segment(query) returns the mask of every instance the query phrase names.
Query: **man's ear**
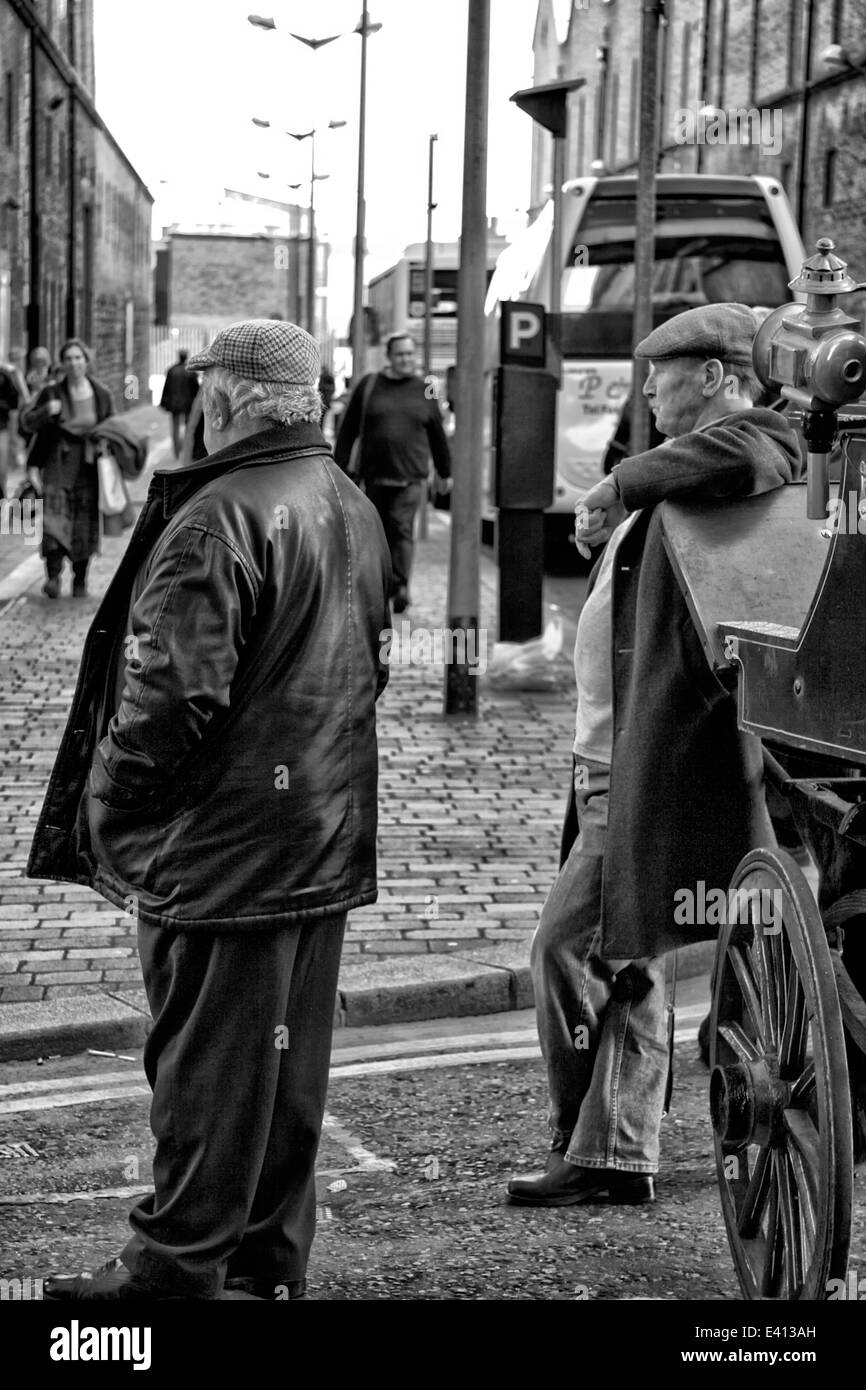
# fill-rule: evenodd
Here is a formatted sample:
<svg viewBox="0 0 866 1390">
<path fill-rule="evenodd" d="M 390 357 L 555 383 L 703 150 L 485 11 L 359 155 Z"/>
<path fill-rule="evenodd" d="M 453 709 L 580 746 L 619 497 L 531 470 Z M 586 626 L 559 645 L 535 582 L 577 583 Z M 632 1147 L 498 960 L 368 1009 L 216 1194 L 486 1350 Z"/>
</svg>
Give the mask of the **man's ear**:
<svg viewBox="0 0 866 1390">
<path fill-rule="evenodd" d="M 714 396 L 725 383 L 725 369 L 720 359 L 710 359 L 703 363 L 701 380 L 702 386 L 702 395 L 709 397 Z"/>
<path fill-rule="evenodd" d="M 219 431 L 225 429 L 229 422 L 231 414 L 229 400 L 225 393 L 217 388 L 212 388 L 205 398 L 204 408 L 207 420 L 212 429 Z"/>
</svg>

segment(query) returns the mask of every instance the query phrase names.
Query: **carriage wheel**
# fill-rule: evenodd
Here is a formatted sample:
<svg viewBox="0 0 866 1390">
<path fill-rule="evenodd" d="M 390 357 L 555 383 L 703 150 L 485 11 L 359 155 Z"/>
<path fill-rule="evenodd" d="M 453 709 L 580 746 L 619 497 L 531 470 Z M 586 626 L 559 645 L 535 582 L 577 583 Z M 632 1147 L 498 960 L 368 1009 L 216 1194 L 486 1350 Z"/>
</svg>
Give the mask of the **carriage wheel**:
<svg viewBox="0 0 866 1390">
<path fill-rule="evenodd" d="M 728 892 L 726 919 L 717 947 L 710 1029 L 710 1100 L 722 1209 L 743 1297 L 762 1300 L 821 1300 L 827 1298 L 829 1280 L 845 1278 L 850 1237 L 853 1178 L 851 1105 L 843 1028 L 830 951 L 820 914 L 805 877 L 784 851 L 755 850 L 740 863 Z"/>
</svg>

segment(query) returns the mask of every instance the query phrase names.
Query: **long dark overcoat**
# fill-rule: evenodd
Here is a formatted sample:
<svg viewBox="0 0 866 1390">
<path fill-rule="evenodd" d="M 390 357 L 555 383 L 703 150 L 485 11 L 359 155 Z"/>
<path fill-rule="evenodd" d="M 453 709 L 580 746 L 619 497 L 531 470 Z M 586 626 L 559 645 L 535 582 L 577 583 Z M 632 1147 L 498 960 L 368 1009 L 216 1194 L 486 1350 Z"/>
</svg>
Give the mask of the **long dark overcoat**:
<svg viewBox="0 0 866 1390">
<path fill-rule="evenodd" d="M 757 495 L 796 480 L 802 468 L 795 430 L 775 411 L 754 407 L 621 462 L 615 471 L 626 510 L 643 510 L 622 540 L 615 557 L 612 594 L 612 650 L 614 735 L 608 829 L 603 871 L 603 956 L 626 959 L 653 955 L 718 934 L 717 924 L 681 924 L 673 919 L 684 890 L 708 893 L 713 887 L 726 891 L 739 860 L 755 845 L 759 826 L 765 821 L 760 741 L 738 730 L 735 695 L 711 672 L 663 543 L 659 503 L 666 499 L 703 499 L 709 503 Z M 562 846 L 563 863 L 578 831 L 572 794 L 567 813 Z"/>
</svg>

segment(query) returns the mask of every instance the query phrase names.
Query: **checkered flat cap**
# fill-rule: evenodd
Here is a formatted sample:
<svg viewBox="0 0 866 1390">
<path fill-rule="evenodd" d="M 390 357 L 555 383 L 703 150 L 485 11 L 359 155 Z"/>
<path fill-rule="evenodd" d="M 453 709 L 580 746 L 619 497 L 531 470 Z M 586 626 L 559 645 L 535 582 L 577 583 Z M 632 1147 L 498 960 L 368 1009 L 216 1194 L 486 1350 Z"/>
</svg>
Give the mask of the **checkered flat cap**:
<svg viewBox="0 0 866 1390">
<path fill-rule="evenodd" d="M 219 332 L 208 347 L 186 362 L 187 369 L 202 371 L 218 365 L 248 380 L 287 385 L 316 387 L 320 373 L 320 351 L 318 343 L 309 333 L 293 323 L 270 319 L 252 319 L 231 325 Z"/>
<path fill-rule="evenodd" d="M 700 306 L 680 313 L 659 326 L 638 344 L 634 351 L 634 357 L 660 360 L 682 357 L 714 358 L 726 363 L 752 365 L 752 346 L 759 323 L 758 317 L 750 307 L 739 303 L 717 303 Z"/>
</svg>

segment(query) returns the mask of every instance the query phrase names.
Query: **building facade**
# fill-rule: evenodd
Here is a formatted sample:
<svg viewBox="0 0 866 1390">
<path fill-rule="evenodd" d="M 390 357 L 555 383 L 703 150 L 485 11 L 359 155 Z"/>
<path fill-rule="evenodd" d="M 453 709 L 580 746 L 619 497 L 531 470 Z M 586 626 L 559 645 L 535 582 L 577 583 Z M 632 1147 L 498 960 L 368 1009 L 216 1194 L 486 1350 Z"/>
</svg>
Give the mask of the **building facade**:
<svg viewBox="0 0 866 1390">
<path fill-rule="evenodd" d="M 0 0 L 0 359 L 11 347 L 45 345 L 53 355 L 67 336 L 81 336 L 93 349 L 95 374 L 111 389 L 118 410 L 145 398 L 149 371 L 148 355 L 151 314 L 151 195 L 97 112 L 94 102 L 93 0 Z"/>
<path fill-rule="evenodd" d="M 857 281 L 866 280 L 866 0 L 665 0 L 659 59 L 659 172 L 760 174 L 776 178 L 783 184 L 808 249 L 819 236 L 831 235 Z M 571 96 L 566 178 L 637 170 L 640 97 L 641 6 L 631 0 L 577 0 L 569 7 L 539 0 L 533 45 L 535 85 L 580 76 L 587 85 Z M 548 196 L 552 164 L 551 139 L 536 128 L 533 147 L 531 205 L 536 213 Z"/>
<path fill-rule="evenodd" d="M 152 371 L 162 374 L 182 347 L 196 351 L 224 326 L 248 318 L 284 318 L 309 328 L 309 216 L 306 208 L 227 189 L 210 224 L 166 226 L 156 252 L 154 325 L 152 344 Z M 318 237 L 315 244 L 314 317 L 311 332 L 322 344 L 325 361 L 330 358 L 325 291 L 328 278 L 329 244 Z"/>
</svg>

